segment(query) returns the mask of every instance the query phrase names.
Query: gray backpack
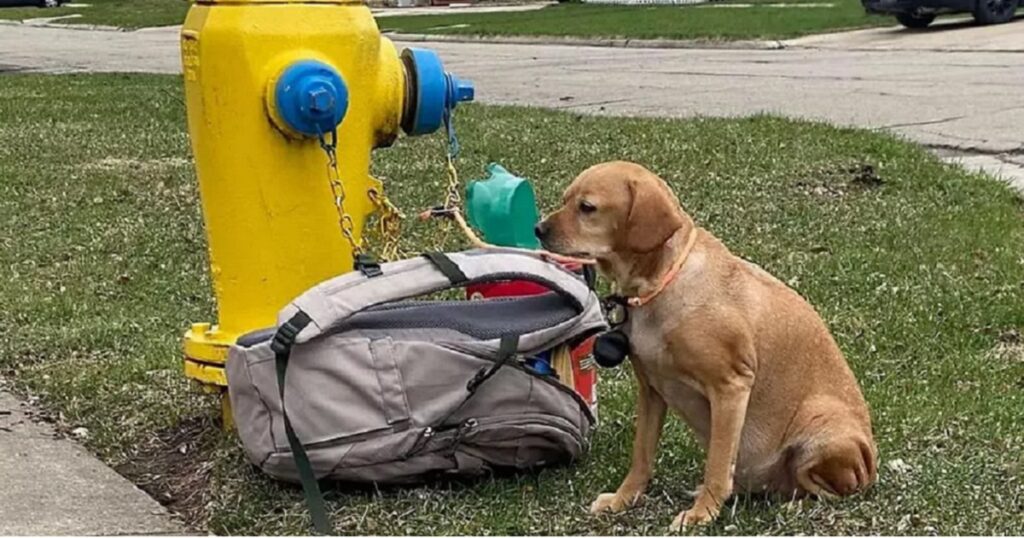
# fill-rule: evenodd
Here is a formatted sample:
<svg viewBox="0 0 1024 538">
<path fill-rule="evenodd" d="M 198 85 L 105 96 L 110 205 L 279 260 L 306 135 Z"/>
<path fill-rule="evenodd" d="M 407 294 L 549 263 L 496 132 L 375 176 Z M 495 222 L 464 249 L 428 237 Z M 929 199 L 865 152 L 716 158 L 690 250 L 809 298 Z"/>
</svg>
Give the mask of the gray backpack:
<svg viewBox="0 0 1024 538">
<path fill-rule="evenodd" d="M 250 461 L 275 479 L 302 483 L 318 531 L 330 531 L 316 480 L 392 483 L 420 481 L 438 474 L 477 475 L 496 468 L 527 468 L 572 461 L 586 452 L 594 417 L 580 396 L 553 377 L 536 374 L 519 361 L 568 343 L 572 345 L 606 328 L 598 298 L 581 278 L 557 265 L 523 251 L 479 250 L 448 254 L 432 253 L 416 258 L 373 266 L 325 281 L 299 296 L 279 314 L 277 327 L 244 335 L 231 349 L 226 366 L 230 398 L 238 432 Z M 472 284 L 523 279 L 542 284 L 553 292 L 541 295 L 479 301 L 409 300 L 420 296 Z"/>
</svg>

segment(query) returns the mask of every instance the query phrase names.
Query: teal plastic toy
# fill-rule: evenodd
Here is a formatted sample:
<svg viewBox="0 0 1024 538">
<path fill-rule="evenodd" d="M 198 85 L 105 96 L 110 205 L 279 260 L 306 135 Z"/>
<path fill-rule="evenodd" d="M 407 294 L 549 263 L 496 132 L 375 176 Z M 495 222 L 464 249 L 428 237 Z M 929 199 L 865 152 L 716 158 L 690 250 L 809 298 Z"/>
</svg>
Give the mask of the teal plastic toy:
<svg viewBox="0 0 1024 538">
<path fill-rule="evenodd" d="M 466 211 L 469 224 L 481 232 L 485 241 L 500 246 L 536 249 L 541 246 L 535 235 L 534 228 L 540 218 L 533 189 L 528 180 L 514 175 L 497 163 L 491 163 L 484 169 L 489 175 L 486 179 L 473 181 L 468 184 L 466 194 Z"/>
</svg>

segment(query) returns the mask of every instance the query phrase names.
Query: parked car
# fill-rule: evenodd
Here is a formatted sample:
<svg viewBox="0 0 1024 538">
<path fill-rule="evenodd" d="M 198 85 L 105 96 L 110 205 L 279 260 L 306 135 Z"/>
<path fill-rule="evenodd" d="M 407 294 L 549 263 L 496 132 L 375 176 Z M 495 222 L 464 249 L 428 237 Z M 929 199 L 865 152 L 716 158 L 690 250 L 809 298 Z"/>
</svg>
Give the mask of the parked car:
<svg viewBox="0 0 1024 538">
<path fill-rule="evenodd" d="M 40 7 L 57 7 L 67 2 L 69 0 L 0 0 L 0 8 L 5 7 L 29 7 L 33 6 Z"/>
<path fill-rule="evenodd" d="M 869 13 L 892 14 L 904 26 L 910 28 L 925 28 L 933 22 L 937 15 L 949 13 L 971 13 L 978 24 L 997 24 L 1007 22 L 1013 18 L 1020 0 L 862 0 L 863 5 Z"/>
</svg>

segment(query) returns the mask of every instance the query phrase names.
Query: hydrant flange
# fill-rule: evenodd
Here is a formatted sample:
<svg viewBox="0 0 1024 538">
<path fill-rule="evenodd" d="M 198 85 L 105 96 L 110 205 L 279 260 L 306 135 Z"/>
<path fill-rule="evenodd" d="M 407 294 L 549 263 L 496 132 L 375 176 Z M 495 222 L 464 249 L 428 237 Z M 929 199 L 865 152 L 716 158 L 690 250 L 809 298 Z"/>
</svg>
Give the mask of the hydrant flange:
<svg viewBox="0 0 1024 538">
<path fill-rule="evenodd" d="M 349 98 L 347 86 L 341 76 L 336 70 L 325 63 L 313 60 L 302 60 L 289 65 L 277 80 L 275 85 L 273 102 L 280 118 L 286 128 L 306 136 L 315 136 L 331 132 L 340 124 L 347 110 Z"/>
</svg>

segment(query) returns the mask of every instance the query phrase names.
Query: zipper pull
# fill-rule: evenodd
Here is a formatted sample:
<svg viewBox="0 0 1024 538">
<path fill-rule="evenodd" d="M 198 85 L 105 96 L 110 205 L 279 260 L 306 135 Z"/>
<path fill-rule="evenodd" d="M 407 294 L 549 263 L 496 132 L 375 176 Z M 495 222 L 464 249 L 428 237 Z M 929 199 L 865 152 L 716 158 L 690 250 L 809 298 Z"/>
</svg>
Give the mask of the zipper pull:
<svg viewBox="0 0 1024 538">
<path fill-rule="evenodd" d="M 419 453 L 425 446 L 433 436 L 435 432 L 432 427 L 426 427 L 416 440 L 414 444 L 405 455 L 403 459 L 407 459 Z"/>
<path fill-rule="evenodd" d="M 460 423 L 453 437 L 450 450 L 455 451 L 465 435 L 477 426 L 478 422 L 475 418 L 471 418 Z"/>
</svg>

